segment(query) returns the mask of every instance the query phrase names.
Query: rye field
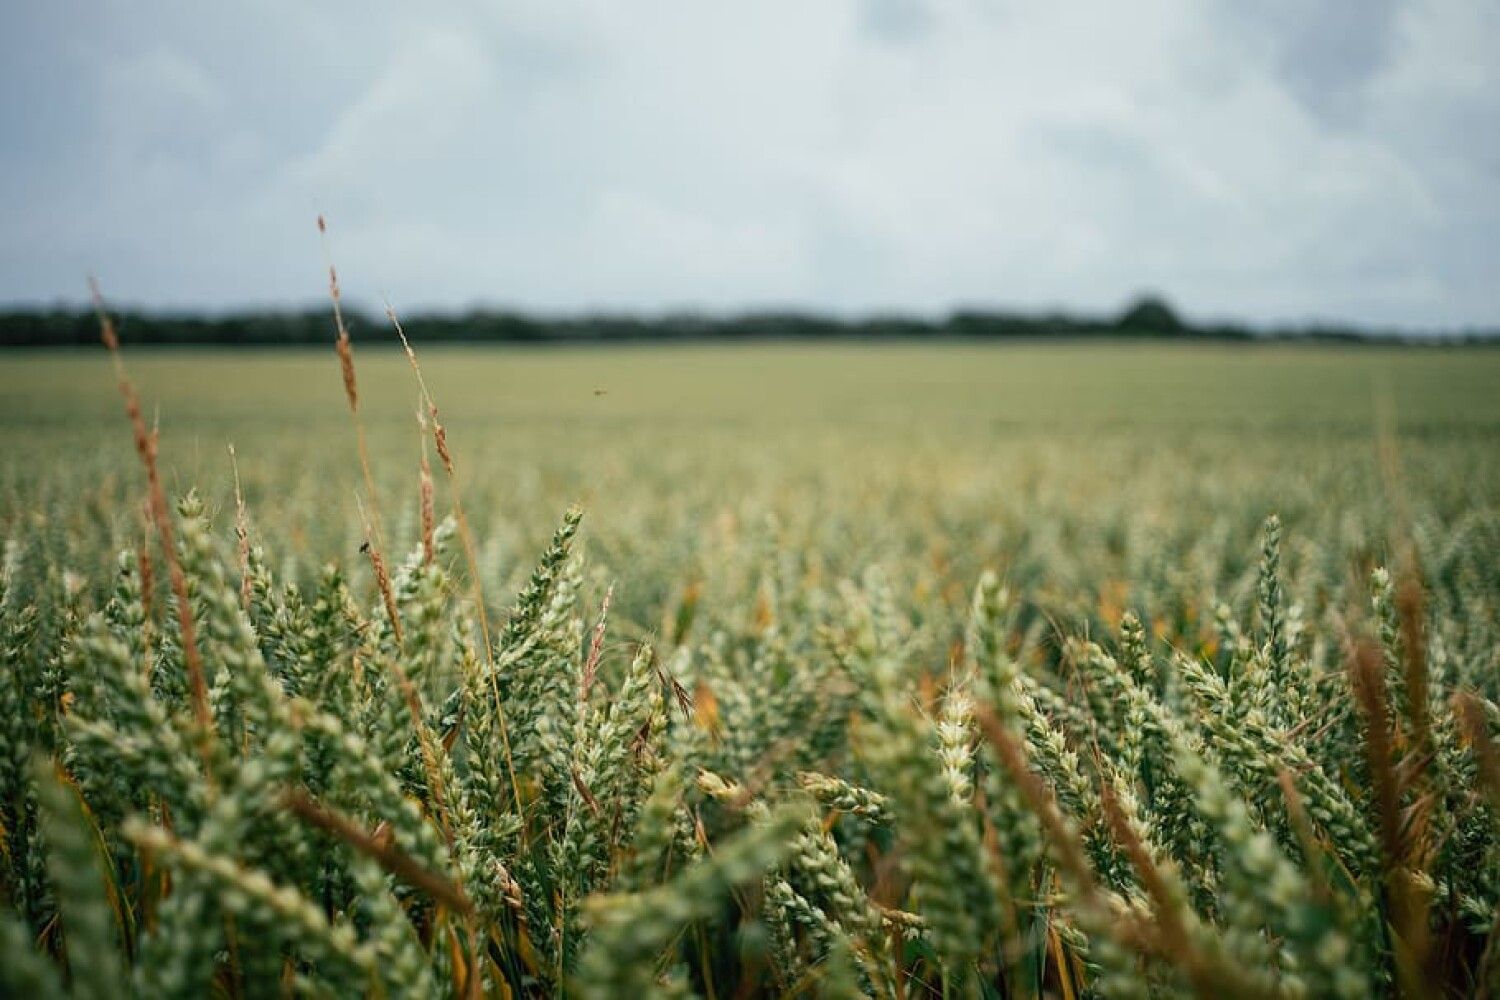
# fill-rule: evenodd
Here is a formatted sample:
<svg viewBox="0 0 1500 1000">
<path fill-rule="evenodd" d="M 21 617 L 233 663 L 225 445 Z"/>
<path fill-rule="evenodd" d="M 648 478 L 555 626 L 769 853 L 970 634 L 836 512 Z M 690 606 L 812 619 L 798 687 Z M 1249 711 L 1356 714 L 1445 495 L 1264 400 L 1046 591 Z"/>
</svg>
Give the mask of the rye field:
<svg viewBox="0 0 1500 1000">
<path fill-rule="evenodd" d="M 139 407 L 133 428 L 106 350 L 0 354 L 0 993 L 17 996 L 850 997 L 1327 997 L 1496 995 L 1500 975 L 1500 349 L 1159 343 L 857 344 L 518 349 L 416 345 L 420 378 L 399 348 L 355 346 L 350 370 L 328 350 L 136 350 L 122 354 Z"/>
</svg>

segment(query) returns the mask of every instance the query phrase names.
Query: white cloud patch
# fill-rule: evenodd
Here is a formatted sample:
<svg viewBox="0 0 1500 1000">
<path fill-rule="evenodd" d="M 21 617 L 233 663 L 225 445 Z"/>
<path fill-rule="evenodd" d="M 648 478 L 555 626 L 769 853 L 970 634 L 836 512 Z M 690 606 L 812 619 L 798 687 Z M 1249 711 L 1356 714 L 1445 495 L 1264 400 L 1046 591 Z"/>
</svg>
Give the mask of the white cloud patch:
<svg viewBox="0 0 1500 1000">
<path fill-rule="evenodd" d="M 328 213 L 341 269 L 355 295 L 390 293 L 401 306 L 495 304 L 545 309 L 800 306 L 813 309 L 942 311 L 957 305 L 1115 307 L 1140 288 L 1163 289 L 1193 314 L 1287 321 L 1316 316 L 1422 326 L 1500 322 L 1500 129 L 1499 12 L 1456 0 L 1244 5 L 1183 0 L 1057 5 L 889 0 L 739 5 L 542 1 L 375 14 L 368 6 L 265 4 L 234 25 L 198 5 L 108 5 L 100 16 L 17 17 L 4 47 L 27 46 L 0 76 L 33 95 L 46 122 L 0 118 L 0 160 L 12 173 L 0 200 L 0 300 L 75 298 L 82 265 L 97 268 L 119 299 L 174 305 L 284 304 L 312 299 L 321 280 L 312 214 Z"/>
</svg>

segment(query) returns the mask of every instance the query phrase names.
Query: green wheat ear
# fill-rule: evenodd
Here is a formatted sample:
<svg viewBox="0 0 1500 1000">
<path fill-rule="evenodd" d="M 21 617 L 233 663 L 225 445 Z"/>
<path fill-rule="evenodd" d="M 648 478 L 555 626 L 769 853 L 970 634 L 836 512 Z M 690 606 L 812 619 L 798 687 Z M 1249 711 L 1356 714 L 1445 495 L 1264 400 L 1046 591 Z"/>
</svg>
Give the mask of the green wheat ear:
<svg viewBox="0 0 1500 1000">
<path fill-rule="evenodd" d="M 118 996 L 123 977 L 122 934 L 111 900 L 121 898 L 102 850 L 101 839 L 75 790 L 60 779 L 54 764 L 38 756 L 31 767 L 40 810 L 47 857 L 47 869 L 57 903 L 71 995 L 96 1000 Z"/>
<path fill-rule="evenodd" d="M 731 889 L 758 877 L 790 852 L 792 835 L 807 821 L 806 809 L 789 806 L 776 810 L 722 844 L 713 857 L 693 862 L 671 881 L 643 892 L 599 897 L 590 902 L 591 939 L 579 962 L 576 982 L 581 995 L 603 998 L 641 993 L 651 995 L 658 989 L 655 966 L 660 949 L 690 921 L 706 919 L 716 912 Z"/>
</svg>

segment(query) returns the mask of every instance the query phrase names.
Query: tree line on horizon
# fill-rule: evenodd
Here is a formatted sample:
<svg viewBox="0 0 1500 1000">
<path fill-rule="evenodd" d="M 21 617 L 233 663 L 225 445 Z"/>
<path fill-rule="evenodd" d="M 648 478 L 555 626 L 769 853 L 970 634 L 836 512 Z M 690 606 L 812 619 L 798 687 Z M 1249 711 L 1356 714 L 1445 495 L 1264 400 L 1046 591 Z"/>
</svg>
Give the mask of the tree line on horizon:
<svg viewBox="0 0 1500 1000">
<path fill-rule="evenodd" d="M 683 313 L 655 316 L 604 313 L 569 316 L 546 316 L 499 309 L 478 309 L 457 313 L 426 312 L 402 319 L 409 338 L 422 342 L 539 344 L 556 343 L 693 342 L 769 340 L 859 340 L 1069 338 L 1113 337 L 1229 341 L 1291 340 L 1333 342 L 1477 342 L 1494 340 L 1500 331 L 1466 332 L 1418 337 L 1349 324 L 1309 325 L 1259 329 L 1240 323 L 1194 323 L 1183 319 L 1164 299 L 1146 295 L 1112 318 L 1060 313 L 960 310 L 937 320 L 891 314 L 852 318 L 793 311 L 750 312 L 729 316 Z M 294 310 L 245 311 L 223 314 L 126 310 L 114 313 L 122 338 L 136 344 L 252 346 L 323 344 L 334 335 L 329 307 Z M 92 345 L 98 341 L 98 322 L 91 309 L 56 307 L 0 310 L 0 347 L 56 347 Z M 344 317 L 357 339 L 366 342 L 396 341 L 396 332 L 383 316 L 346 308 Z"/>
</svg>

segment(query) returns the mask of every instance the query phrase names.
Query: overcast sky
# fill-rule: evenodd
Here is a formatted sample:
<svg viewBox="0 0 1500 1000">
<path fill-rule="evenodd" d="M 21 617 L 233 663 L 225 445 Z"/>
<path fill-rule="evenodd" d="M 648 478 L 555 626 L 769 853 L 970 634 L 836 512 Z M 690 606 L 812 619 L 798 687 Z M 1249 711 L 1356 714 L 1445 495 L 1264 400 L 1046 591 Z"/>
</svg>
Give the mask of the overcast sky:
<svg viewBox="0 0 1500 1000">
<path fill-rule="evenodd" d="M 116 302 L 161 306 L 289 305 L 315 301 L 323 287 L 315 214 L 329 216 L 332 249 L 351 297 L 412 307 L 493 304 L 554 311 L 792 306 L 860 313 L 883 309 L 935 314 L 962 304 L 1114 310 L 1138 290 L 1160 289 L 1193 316 L 1275 321 L 1328 317 L 1407 326 L 1500 325 L 1500 4 L 1482 0 L 976 2 L 901 0 L 466 3 L 158 2 L 5 2 L 0 26 L 0 303 L 77 300 L 92 269 Z"/>
</svg>

